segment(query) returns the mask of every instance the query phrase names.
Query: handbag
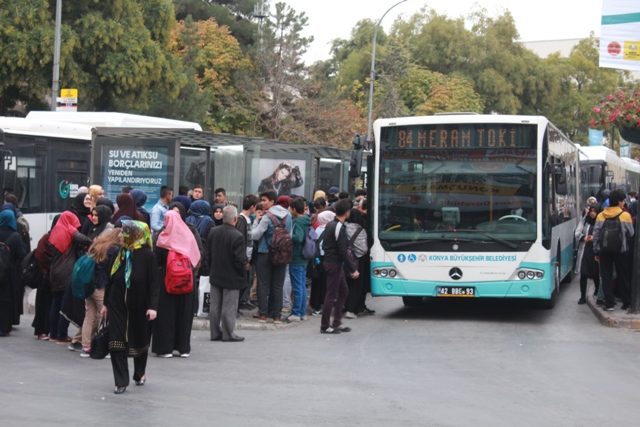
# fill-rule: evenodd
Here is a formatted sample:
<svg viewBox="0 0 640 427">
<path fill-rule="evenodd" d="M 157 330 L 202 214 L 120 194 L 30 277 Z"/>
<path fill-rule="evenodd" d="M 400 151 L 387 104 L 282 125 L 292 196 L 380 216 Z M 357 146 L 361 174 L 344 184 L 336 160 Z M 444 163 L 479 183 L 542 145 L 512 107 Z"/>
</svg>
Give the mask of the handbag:
<svg viewBox="0 0 640 427">
<path fill-rule="evenodd" d="M 209 276 L 201 276 L 199 283 L 199 289 L 198 309 L 197 316 L 206 318 L 209 316 L 210 308 L 210 287 Z"/>
<path fill-rule="evenodd" d="M 67 284 L 71 282 L 71 278 L 75 264 L 78 258 L 76 252 L 72 246 L 66 252 L 52 262 L 50 269 L 50 279 L 53 293 L 54 292 L 65 290 Z"/>
<path fill-rule="evenodd" d="M 104 359 L 109 353 L 109 335 L 108 330 L 109 328 L 108 323 L 104 317 L 103 317 L 100 322 L 97 334 L 93 337 L 91 341 L 90 356 L 93 359 Z"/>
</svg>

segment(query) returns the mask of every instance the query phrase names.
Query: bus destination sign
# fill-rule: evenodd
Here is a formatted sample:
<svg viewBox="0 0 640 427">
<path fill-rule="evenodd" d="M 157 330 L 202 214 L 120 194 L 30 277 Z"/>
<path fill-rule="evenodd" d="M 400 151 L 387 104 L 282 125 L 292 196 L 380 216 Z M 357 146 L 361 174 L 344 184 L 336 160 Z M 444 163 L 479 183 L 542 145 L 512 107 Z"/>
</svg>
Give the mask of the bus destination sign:
<svg viewBox="0 0 640 427">
<path fill-rule="evenodd" d="M 425 150 L 496 148 L 531 148 L 536 146 L 536 125 L 524 124 L 447 124 L 394 126 L 382 127 L 381 135 L 382 148 L 388 150 Z"/>
</svg>

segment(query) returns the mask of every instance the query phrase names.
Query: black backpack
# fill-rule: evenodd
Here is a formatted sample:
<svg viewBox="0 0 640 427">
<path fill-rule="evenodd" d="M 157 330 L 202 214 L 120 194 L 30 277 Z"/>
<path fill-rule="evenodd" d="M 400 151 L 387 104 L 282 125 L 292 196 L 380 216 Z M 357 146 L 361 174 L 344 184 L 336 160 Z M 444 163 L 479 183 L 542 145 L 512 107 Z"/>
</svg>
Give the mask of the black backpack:
<svg viewBox="0 0 640 427">
<path fill-rule="evenodd" d="M 6 242 L 0 242 L 0 279 L 4 277 L 12 267 L 12 259 L 10 247 L 11 243 L 16 239 L 21 237 L 16 233 L 12 233 Z"/>
<path fill-rule="evenodd" d="M 307 267 L 306 277 L 311 279 L 315 279 L 319 277 L 324 273 L 323 258 L 320 251 L 320 245 L 322 244 L 324 237 L 324 232 L 315 242 L 315 256 L 309 260 Z M 312 229 L 312 227 L 309 228 Z"/>
<path fill-rule="evenodd" d="M 614 217 L 605 219 L 601 231 L 599 239 L 600 252 L 607 254 L 618 254 L 622 252 L 623 248 L 623 243 L 624 237 L 620 220 L 619 217 L 624 211 Z"/>
<path fill-rule="evenodd" d="M 36 250 L 33 250 L 25 257 L 22 263 L 22 276 L 24 284 L 29 287 L 33 289 L 37 289 L 42 283 L 43 275 L 40 269 L 39 263 L 35 256 Z"/>
</svg>

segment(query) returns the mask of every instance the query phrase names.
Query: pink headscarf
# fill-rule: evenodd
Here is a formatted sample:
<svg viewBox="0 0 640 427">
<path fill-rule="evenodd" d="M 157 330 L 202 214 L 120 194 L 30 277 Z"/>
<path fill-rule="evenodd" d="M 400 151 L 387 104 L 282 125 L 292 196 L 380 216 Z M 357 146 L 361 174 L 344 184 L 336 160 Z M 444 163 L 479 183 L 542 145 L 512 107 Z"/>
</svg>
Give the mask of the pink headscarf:
<svg viewBox="0 0 640 427">
<path fill-rule="evenodd" d="M 164 230 L 159 235 L 157 241 L 157 246 L 168 250 L 172 250 L 188 257 L 194 267 L 200 262 L 200 252 L 194 236 L 192 232 L 181 218 L 180 214 L 172 210 L 166 212 L 164 220 L 165 226 Z"/>
<path fill-rule="evenodd" d="M 333 221 L 336 215 L 335 213 L 331 211 L 325 210 L 318 215 L 317 220 L 319 227 L 325 227 L 329 222 Z"/>
<path fill-rule="evenodd" d="M 69 211 L 64 211 L 61 215 L 57 223 L 50 232 L 49 241 L 54 246 L 63 254 L 71 245 L 73 241 L 73 237 L 81 225 L 76 215 Z"/>
</svg>

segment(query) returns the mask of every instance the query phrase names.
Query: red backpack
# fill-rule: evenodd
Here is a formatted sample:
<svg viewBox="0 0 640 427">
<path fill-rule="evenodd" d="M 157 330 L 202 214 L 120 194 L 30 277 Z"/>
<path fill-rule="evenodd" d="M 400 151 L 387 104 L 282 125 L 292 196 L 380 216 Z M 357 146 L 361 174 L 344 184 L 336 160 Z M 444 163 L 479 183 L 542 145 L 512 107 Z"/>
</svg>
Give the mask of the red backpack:
<svg viewBox="0 0 640 427">
<path fill-rule="evenodd" d="M 191 292 L 193 289 L 193 271 L 191 263 L 187 256 L 170 250 L 167 257 L 165 283 L 167 293 L 172 294 L 185 294 Z"/>
<path fill-rule="evenodd" d="M 274 225 L 274 230 L 271 243 L 269 250 L 269 254 L 271 263 L 276 266 L 289 264 L 291 262 L 293 253 L 293 243 L 291 235 L 286 229 L 285 225 L 287 217 L 278 222 L 274 214 L 267 211 L 267 215 Z"/>
</svg>

